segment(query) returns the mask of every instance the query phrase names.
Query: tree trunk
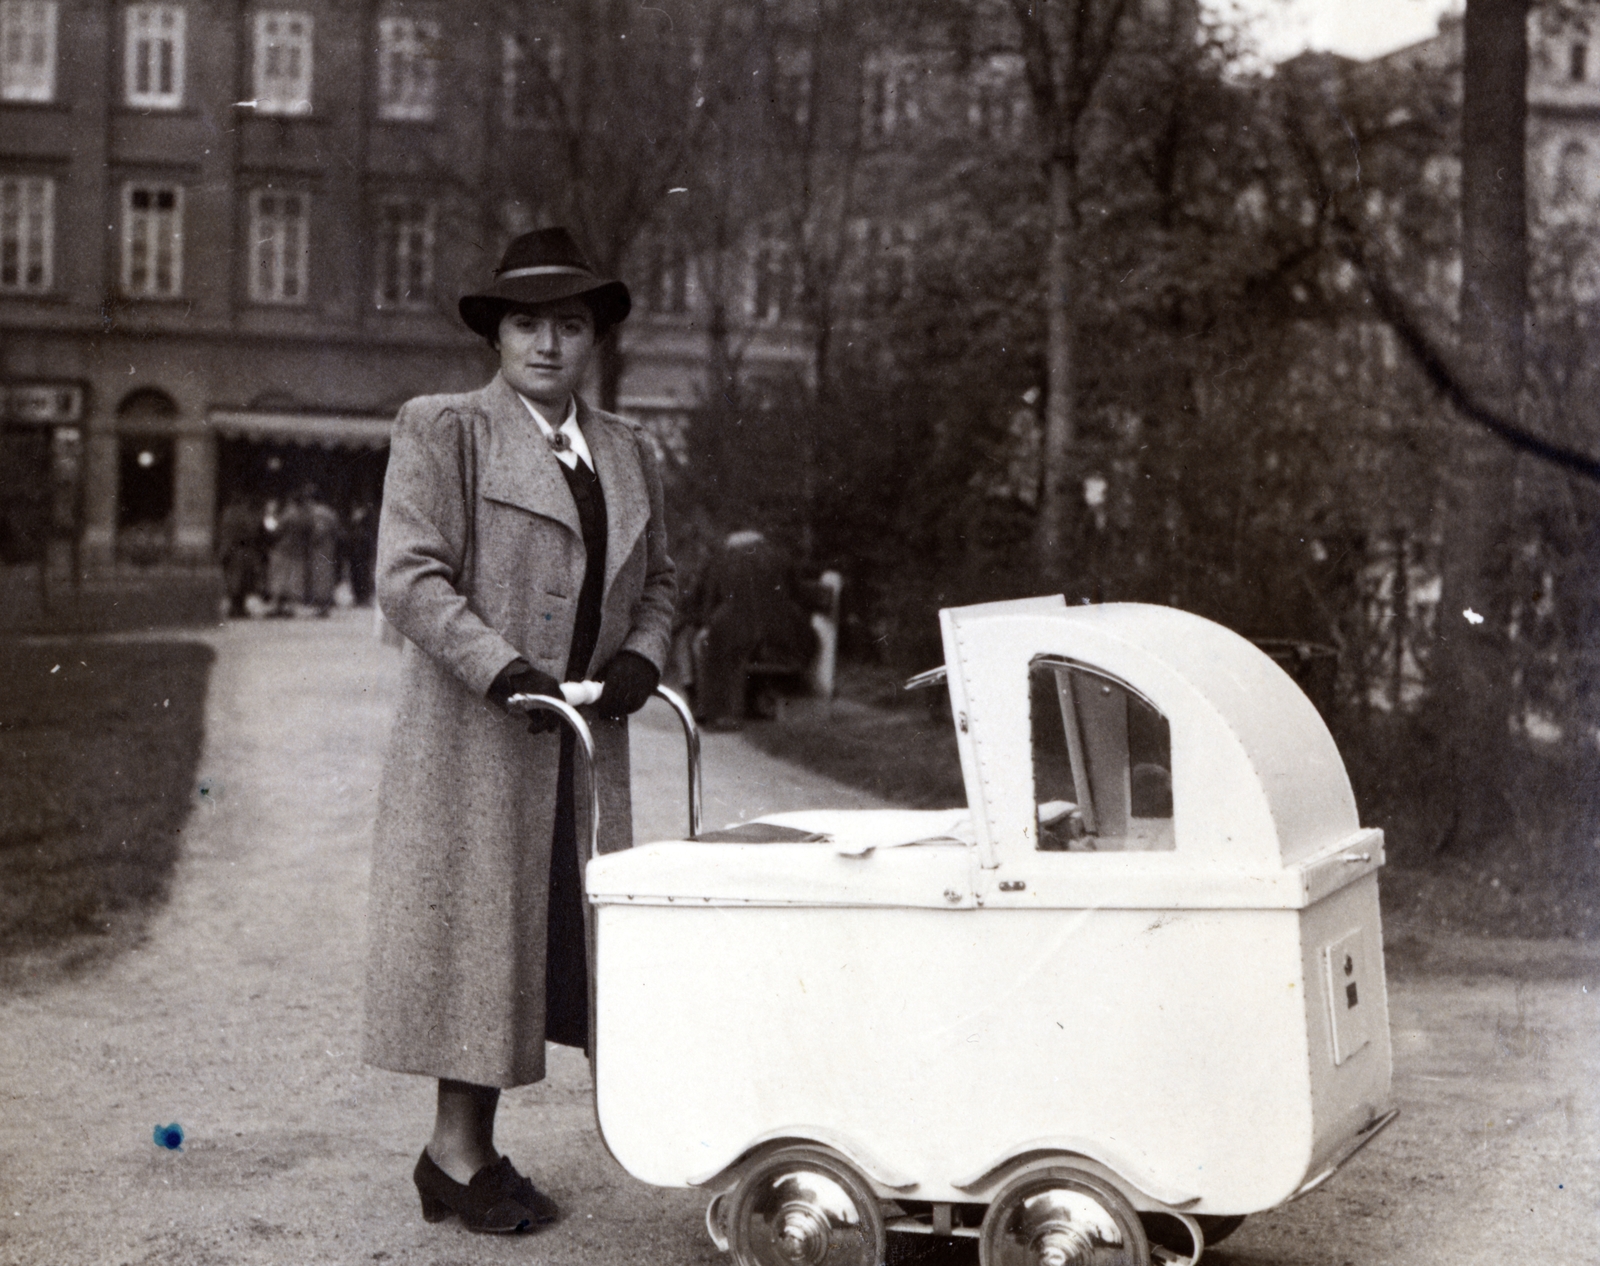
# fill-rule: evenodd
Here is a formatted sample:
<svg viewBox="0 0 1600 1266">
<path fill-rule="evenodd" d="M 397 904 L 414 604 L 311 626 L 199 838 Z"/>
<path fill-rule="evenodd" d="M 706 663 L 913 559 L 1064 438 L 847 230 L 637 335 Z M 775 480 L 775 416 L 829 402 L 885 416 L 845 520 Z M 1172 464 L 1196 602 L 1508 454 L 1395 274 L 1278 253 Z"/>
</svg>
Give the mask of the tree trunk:
<svg viewBox="0 0 1600 1266">
<path fill-rule="evenodd" d="M 1436 713 L 1444 725 L 1454 795 L 1452 822 L 1441 824 L 1444 839 L 1494 831 L 1507 825 L 1507 782 L 1514 699 L 1510 627 L 1511 528 L 1515 489 L 1514 455 L 1501 441 L 1474 429 L 1455 439 L 1448 479 L 1442 563 L 1443 591 L 1433 669 Z M 1473 367 L 1475 390 L 1485 405 L 1509 421 L 1520 416 L 1528 274 L 1525 172 L 1528 0 L 1469 0 L 1464 23 L 1461 214 L 1463 271 L 1459 332 L 1462 363 Z"/>
<path fill-rule="evenodd" d="M 615 413 L 620 397 L 620 385 L 625 363 L 625 357 L 620 345 L 620 333 L 614 330 L 600 344 L 598 350 L 598 408 Z"/>
<path fill-rule="evenodd" d="M 1041 494 L 1035 532 L 1036 565 L 1043 592 L 1065 591 L 1068 572 L 1067 550 L 1072 536 L 1078 500 L 1072 460 L 1075 437 L 1076 241 L 1075 156 L 1055 153 L 1048 163 L 1050 231 L 1046 278 L 1047 346 L 1047 374 Z"/>
</svg>

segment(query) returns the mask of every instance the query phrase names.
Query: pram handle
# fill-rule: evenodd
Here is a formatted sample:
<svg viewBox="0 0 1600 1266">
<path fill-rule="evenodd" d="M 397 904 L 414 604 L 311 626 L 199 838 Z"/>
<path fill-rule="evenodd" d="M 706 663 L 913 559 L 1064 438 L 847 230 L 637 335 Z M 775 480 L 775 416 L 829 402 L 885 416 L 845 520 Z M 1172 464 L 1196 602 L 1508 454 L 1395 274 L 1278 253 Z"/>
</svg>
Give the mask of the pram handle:
<svg viewBox="0 0 1600 1266">
<path fill-rule="evenodd" d="M 689 840 L 697 839 L 701 831 L 703 802 L 700 735 L 691 708 L 678 693 L 666 687 L 657 685 L 654 694 L 668 703 L 677 714 L 683 729 L 686 744 L 688 789 L 687 793 Z"/>
<path fill-rule="evenodd" d="M 589 726 L 576 708 L 555 697 L 536 694 L 514 694 L 507 699 L 507 705 L 528 712 L 536 710 L 554 712 L 574 731 L 584 755 L 584 767 L 589 813 L 589 835 L 587 857 L 590 861 L 599 854 L 599 791 L 595 768 L 595 744 Z M 680 695 L 668 688 L 657 685 L 654 694 L 668 703 L 677 714 L 684 731 L 687 753 L 689 839 L 697 839 L 700 832 L 702 811 L 702 788 L 699 733 L 690 707 Z"/>
<path fill-rule="evenodd" d="M 584 755 L 584 769 L 589 811 L 589 824 L 587 858 L 591 860 L 598 855 L 599 827 L 599 791 L 595 768 L 595 746 L 593 736 L 586 722 L 576 708 L 559 699 L 547 695 L 520 693 L 509 696 L 506 705 L 526 712 L 539 711 L 554 712 L 573 730 Z"/>
</svg>

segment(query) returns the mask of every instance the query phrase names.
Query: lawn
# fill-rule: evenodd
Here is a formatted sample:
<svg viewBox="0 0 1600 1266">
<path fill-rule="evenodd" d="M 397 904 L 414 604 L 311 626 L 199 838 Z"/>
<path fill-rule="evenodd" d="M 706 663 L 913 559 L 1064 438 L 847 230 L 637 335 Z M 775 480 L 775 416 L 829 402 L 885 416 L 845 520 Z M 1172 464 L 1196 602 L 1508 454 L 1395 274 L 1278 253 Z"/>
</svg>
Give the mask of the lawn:
<svg viewBox="0 0 1600 1266">
<path fill-rule="evenodd" d="M 25 961 L 35 969 L 41 953 L 56 966 L 76 966 L 137 939 L 149 913 L 165 899 L 182 844 L 182 833 L 195 793 L 194 779 L 203 733 L 203 707 L 213 651 L 196 642 L 65 639 L 46 642 L 0 641 L 0 897 L 0 980 L 15 981 Z"/>
<path fill-rule="evenodd" d="M 1431 855 L 1388 823 L 1364 807 L 1362 822 L 1391 829 L 1382 889 L 1385 918 L 1390 936 L 1442 933 L 1504 937 L 1562 937 L 1600 941 L 1600 846 L 1558 848 L 1501 837 Z M 783 721 L 752 722 L 744 731 L 761 749 L 906 807 L 933 808 L 963 804 L 966 800 L 946 696 L 941 689 L 906 695 L 888 671 L 848 667 L 840 673 L 840 696 L 832 704 L 802 700 L 786 709 Z"/>
</svg>

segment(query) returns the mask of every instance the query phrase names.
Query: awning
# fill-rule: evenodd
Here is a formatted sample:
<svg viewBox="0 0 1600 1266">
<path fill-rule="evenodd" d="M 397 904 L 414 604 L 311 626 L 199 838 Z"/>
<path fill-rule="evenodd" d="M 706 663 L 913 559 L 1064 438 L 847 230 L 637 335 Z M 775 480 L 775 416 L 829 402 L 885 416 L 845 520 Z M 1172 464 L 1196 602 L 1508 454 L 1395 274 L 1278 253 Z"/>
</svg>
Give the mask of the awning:
<svg viewBox="0 0 1600 1266">
<path fill-rule="evenodd" d="M 389 444 L 393 417 L 344 414 L 325 414 L 214 410 L 207 415 L 208 425 L 221 435 L 233 438 L 331 448 L 382 448 Z"/>
</svg>

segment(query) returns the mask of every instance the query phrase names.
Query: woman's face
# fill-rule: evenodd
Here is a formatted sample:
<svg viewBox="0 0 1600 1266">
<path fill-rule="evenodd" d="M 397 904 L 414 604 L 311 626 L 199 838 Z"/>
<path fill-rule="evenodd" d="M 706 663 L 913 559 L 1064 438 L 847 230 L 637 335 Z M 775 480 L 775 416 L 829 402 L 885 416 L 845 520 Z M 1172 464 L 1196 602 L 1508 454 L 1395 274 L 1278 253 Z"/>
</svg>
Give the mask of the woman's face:
<svg viewBox="0 0 1600 1266">
<path fill-rule="evenodd" d="M 552 411 L 564 411 L 566 403 L 585 375 L 596 345 L 593 315 L 587 304 L 576 298 L 506 312 L 500 322 L 497 335 L 503 375 L 509 383 L 530 400 Z M 551 420 L 559 426 L 560 416 Z"/>
</svg>

